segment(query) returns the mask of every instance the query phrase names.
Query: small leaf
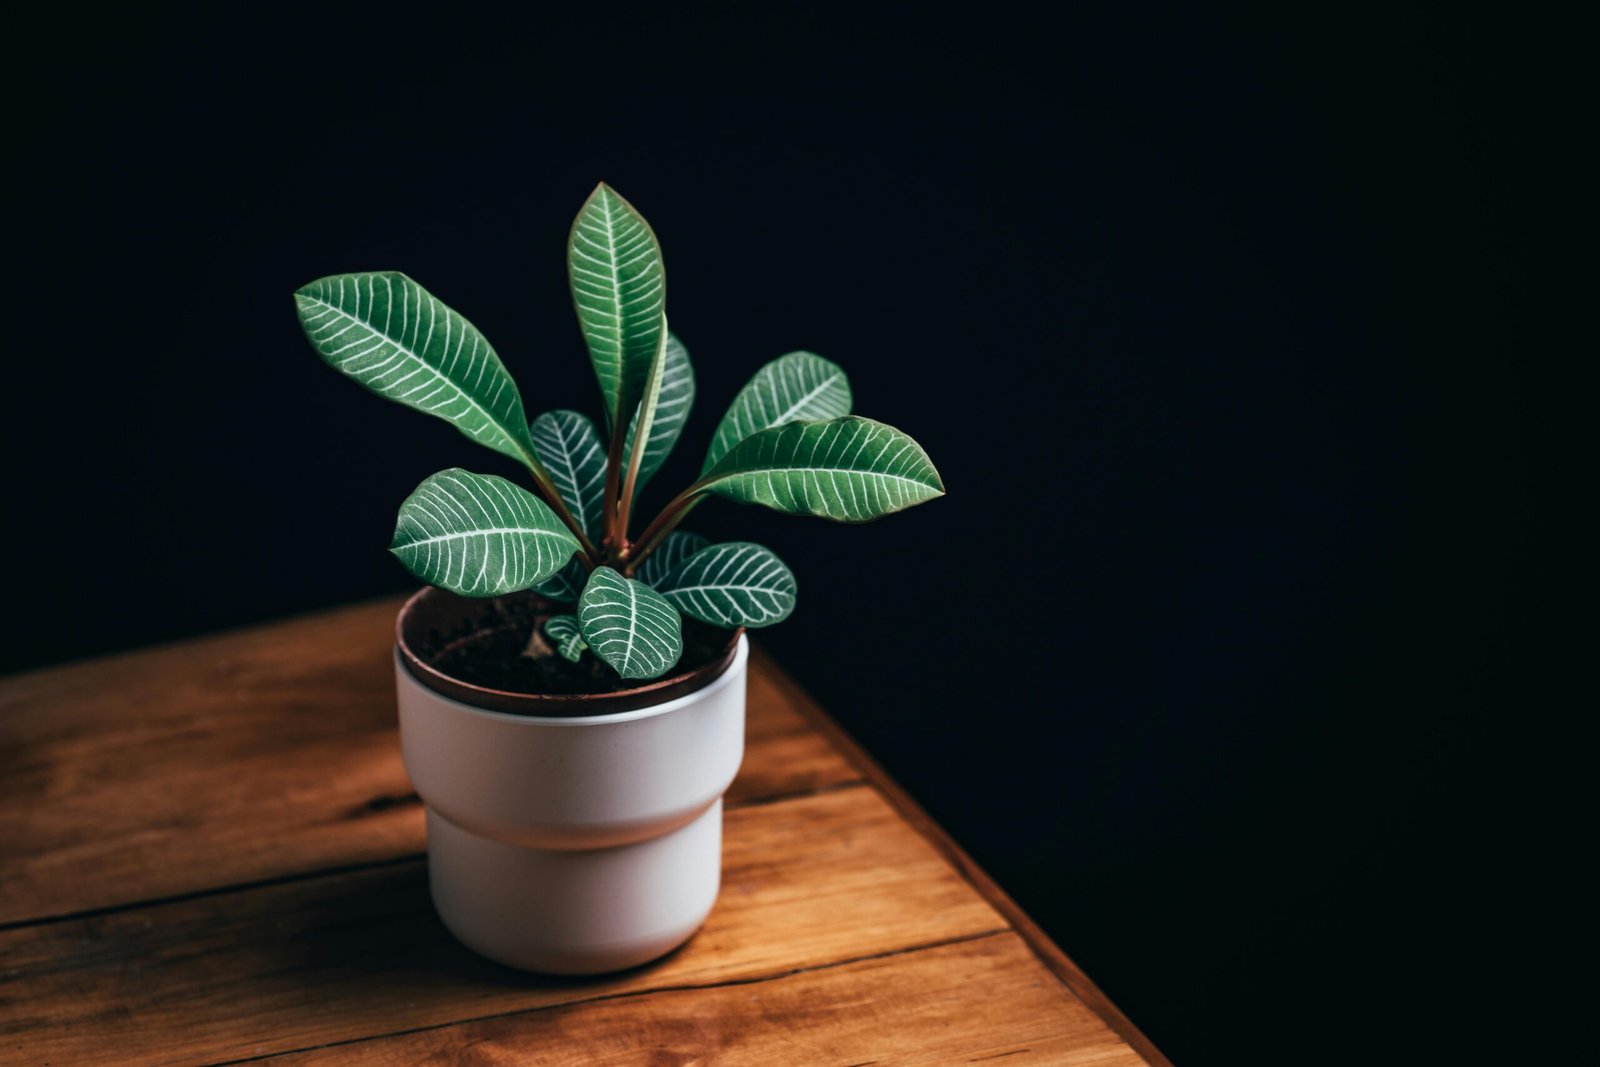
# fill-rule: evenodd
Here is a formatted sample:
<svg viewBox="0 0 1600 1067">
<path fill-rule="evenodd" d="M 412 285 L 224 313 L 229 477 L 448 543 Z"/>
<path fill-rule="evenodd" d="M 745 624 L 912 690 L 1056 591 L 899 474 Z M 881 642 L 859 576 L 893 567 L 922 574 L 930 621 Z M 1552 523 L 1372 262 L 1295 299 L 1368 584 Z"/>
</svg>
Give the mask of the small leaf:
<svg viewBox="0 0 1600 1067">
<path fill-rule="evenodd" d="M 925 452 L 910 437 L 895 428 L 862 417 L 848 416 L 823 422 L 796 422 L 762 431 L 737 444 L 702 480 L 702 490 L 739 502 L 760 504 L 780 511 L 850 522 L 868 521 L 944 494 L 942 482 Z"/>
<path fill-rule="evenodd" d="M 532 448 L 519 391 L 495 352 L 475 327 L 404 274 L 396 272 L 371 272 L 324 277 L 295 291 L 295 300 L 303 331 L 324 361 L 379 395 L 451 422 L 465 435 L 504 455 L 525 462 Z"/>
<path fill-rule="evenodd" d="M 710 544 L 709 540 L 699 535 L 680 530 L 671 532 L 654 551 L 640 564 L 637 574 L 638 579 L 659 590 L 661 583 L 682 561 Z"/>
<path fill-rule="evenodd" d="M 676 664 L 682 653 L 681 622 L 677 608 L 641 581 L 625 578 L 615 570 L 602 566 L 593 570 L 579 602 L 578 617 L 582 634 L 592 651 L 627 680 L 658 677 Z"/>
<path fill-rule="evenodd" d="M 598 539 L 601 532 L 606 466 L 605 448 L 591 421 L 586 417 L 569 409 L 544 413 L 534 420 L 530 428 L 532 443 L 536 456 L 549 474 L 556 489 L 572 514 L 591 537 Z"/>
<path fill-rule="evenodd" d="M 852 397 L 848 379 L 839 367 L 826 359 L 808 352 L 794 352 L 769 362 L 757 372 L 736 397 L 716 430 L 702 469 L 702 474 L 710 470 L 724 455 L 741 441 L 757 432 L 793 421 L 829 419 L 850 414 Z"/>
<path fill-rule="evenodd" d="M 674 447 L 689 416 L 696 392 L 695 377 L 687 350 L 677 338 L 669 333 L 665 346 L 663 376 L 649 436 L 636 478 L 635 496 L 659 469 Z M 632 451 L 640 415 L 636 408 L 629 430 L 624 451 L 624 468 Z"/>
<path fill-rule="evenodd" d="M 587 578 L 587 573 L 581 561 L 575 555 L 565 567 L 532 587 L 535 592 L 555 602 L 566 604 L 575 603 L 580 597 Z"/>
<path fill-rule="evenodd" d="M 794 610 L 797 586 L 792 571 L 767 548 L 747 541 L 713 545 L 699 550 L 673 570 L 656 589 L 682 613 L 712 625 L 731 629 L 741 626 L 756 628 L 779 623 Z"/>
<path fill-rule="evenodd" d="M 428 477 L 401 505 L 391 550 L 415 577 L 465 597 L 490 597 L 526 589 L 563 568 L 578 547 L 575 537 L 546 504 L 520 487 L 500 477 L 480 475 L 453 468 Z"/>
<path fill-rule="evenodd" d="M 561 656 L 570 662 L 578 663 L 588 646 L 581 634 L 577 618 L 572 615 L 560 615 L 549 618 L 544 625 L 544 633 L 556 642 L 557 650 Z"/>
<path fill-rule="evenodd" d="M 573 224 L 568 245 L 569 279 L 579 321 L 603 397 L 608 428 L 633 411 L 639 402 L 664 329 L 665 281 L 660 250 L 653 232 L 640 214 L 608 185 L 600 183 L 583 205 Z"/>
</svg>

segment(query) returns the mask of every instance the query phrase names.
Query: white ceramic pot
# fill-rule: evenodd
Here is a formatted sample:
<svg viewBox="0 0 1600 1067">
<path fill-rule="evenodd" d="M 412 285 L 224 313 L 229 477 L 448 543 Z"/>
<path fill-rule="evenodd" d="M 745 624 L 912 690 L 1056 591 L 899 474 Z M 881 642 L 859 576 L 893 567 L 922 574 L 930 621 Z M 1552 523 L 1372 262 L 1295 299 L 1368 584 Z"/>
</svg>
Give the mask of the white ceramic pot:
<svg viewBox="0 0 1600 1067">
<path fill-rule="evenodd" d="M 395 668 L 404 766 L 426 807 L 431 895 L 442 921 L 458 939 L 482 955 L 517 968 L 555 974 L 596 974 L 642 964 L 681 945 L 699 928 L 712 908 L 720 886 L 722 798 L 742 762 L 748 640 L 741 634 L 730 658 L 680 696 L 611 713 L 546 716 L 491 710 L 444 695 L 420 681 L 408 661 L 403 624 Z M 638 695 L 617 694 L 621 703 L 639 703 Z M 609 698 L 586 698 L 597 711 Z"/>
</svg>

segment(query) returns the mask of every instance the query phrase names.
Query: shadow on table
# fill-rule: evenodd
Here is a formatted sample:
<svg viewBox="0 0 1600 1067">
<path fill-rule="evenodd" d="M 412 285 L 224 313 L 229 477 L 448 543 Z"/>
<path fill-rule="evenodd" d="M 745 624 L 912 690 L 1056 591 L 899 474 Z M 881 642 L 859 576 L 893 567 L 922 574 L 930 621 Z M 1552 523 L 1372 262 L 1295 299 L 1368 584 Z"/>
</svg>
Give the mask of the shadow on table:
<svg viewBox="0 0 1600 1067">
<path fill-rule="evenodd" d="M 493 995 L 494 991 L 569 990 L 576 997 L 552 996 L 552 1002 L 603 994 L 673 960 L 681 950 L 638 968 L 609 975 L 582 977 L 543 976 L 519 971 L 480 957 L 455 939 L 435 913 L 428 891 L 426 864 L 420 860 L 316 881 L 298 888 L 293 927 L 271 943 L 268 953 L 270 968 L 278 973 L 302 970 L 360 986 L 359 990 L 344 988 L 341 993 L 388 1004 L 409 996 L 439 997 L 445 993 Z"/>
</svg>

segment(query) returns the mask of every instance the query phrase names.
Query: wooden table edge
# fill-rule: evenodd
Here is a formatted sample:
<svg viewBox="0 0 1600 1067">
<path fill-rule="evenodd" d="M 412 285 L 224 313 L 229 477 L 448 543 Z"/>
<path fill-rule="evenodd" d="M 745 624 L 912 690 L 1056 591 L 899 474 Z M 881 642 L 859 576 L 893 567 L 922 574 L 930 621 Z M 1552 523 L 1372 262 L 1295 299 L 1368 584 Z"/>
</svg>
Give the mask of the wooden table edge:
<svg viewBox="0 0 1600 1067">
<path fill-rule="evenodd" d="M 753 642 L 752 655 L 770 675 L 775 684 L 790 697 L 799 713 L 836 749 L 915 831 L 928 841 L 1009 924 L 1036 956 L 1076 997 L 1153 1067 L 1173 1067 L 1170 1061 L 1059 946 L 1024 911 L 898 783 L 810 695 L 775 659 Z"/>
</svg>

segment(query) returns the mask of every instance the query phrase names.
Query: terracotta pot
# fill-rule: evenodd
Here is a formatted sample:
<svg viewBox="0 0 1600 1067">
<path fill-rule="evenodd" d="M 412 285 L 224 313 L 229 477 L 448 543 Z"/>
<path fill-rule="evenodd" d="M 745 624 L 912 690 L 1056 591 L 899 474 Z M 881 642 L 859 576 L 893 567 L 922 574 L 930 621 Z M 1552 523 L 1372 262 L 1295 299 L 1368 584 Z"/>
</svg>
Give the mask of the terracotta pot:
<svg viewBox="0 0 1600 1067">
<path fill-rule="evenodd" d="M 420 659 L 418 649 L 430 629 L 445 633 L 470 605 L 430 587 L 408 600 L 397 621 L 396 675 L 403 756 L 408 775 L 426 806 L 430 887 L 437 912 L 456 938 L 484 956 L 520 969 L 559 974 L 600 973 L 642 964 L 679 946 L 701 926 L 716 898 L 720 884 L 722 797 L 742 762 L 748 641 L 741 632 L 731 636 L 726 654 L 705 667 L 631 690 L 605 695 L 534 696 L 482 689 L 441 674 Z"/>
</svg>

